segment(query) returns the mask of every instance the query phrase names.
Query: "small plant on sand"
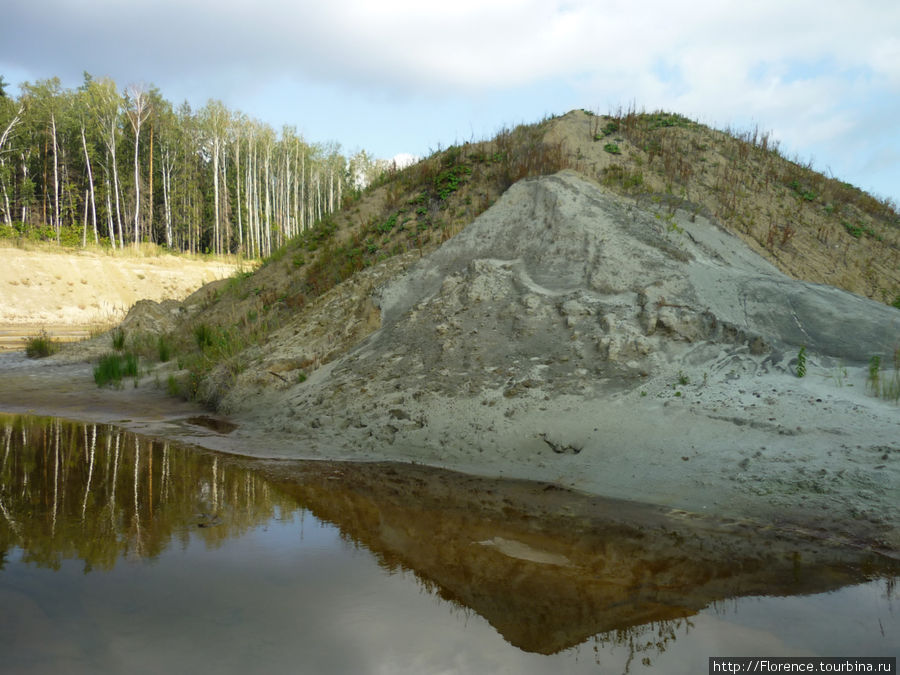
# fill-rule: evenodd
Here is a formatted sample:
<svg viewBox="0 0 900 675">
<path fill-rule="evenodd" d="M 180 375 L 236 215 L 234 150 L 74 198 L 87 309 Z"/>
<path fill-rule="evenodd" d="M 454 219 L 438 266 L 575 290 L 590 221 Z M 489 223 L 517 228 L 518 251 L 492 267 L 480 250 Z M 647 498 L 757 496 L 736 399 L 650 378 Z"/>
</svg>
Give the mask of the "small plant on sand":
<svg viewBox="0 0 900 675">
<path fill-rule="evenodd" d="M 801 378 L 806 376 L 807 370 L 807 360 L 806 349 L 805 345 L 800 348 L 798 353 L 797 360 L 796 373 L 797 377 Z"/>
<path fill-rule="evenodd" d="M 37 336 L 26 339 L 26 356 L 29 358 L 41 358 L 46 357 L 58 351 L 58 343 L 52 340 L 46 331 L 42 330 Z"/>
<path fill-rule="evenodd" d="M 169 396 L 175 397 L 181 394 L 181 389 L 178 382 L 176 378 L 173 374 L 170 374 L 167 379 L 166 386 L 166 390 Z"/>
<path fill-rule="evenodd" d="M 873 355 L 870 360 L 868 369 L 867 388 L 877 396 L 880 392 L 880 380 L 881 358 L 879 355 Z"/>
<path fill-rule="evenodd" d="M 171 358 L 172 347 L 166 336 L 160 335 L 157 340 L 157 354 L 160 362 L 168 362 Z"/>
<path fill-rule="evenodd" d="M 868 370 L 867 387 L 873 395 L 895 402 L 900 402 L 900 347 L 894 350 L 893 365 L 893 371 L 890 372 L 882 368 L 881 356 L 876 355 L 871 357 Z"/>
<path fill-rule="evenodd" d="M 139 373 L 137 355 L 131 352 L 123 354 L 111 353 L 102 357 L 93 372 L 95 381 L 98 386 L 103 386 L 110 384 L 116 387 L 121 387 L 121 380 L 125 377 L 134 377 L 136 384 Z"/>
<path fill-rule="evenodd" d="M 112 331 L 111 336 L 112 345 L 115 350 L 120 352 L 124 350 L 125 344 L 125 340 L 126 336 L 124 328 L 118 327 Z"/>
<path fill-rule="evenodd" d="M 689 384 L 690 380 L 688 376 L 683 371 L 679 370 L 678 375 L 678 384 L 684 386 Z"/>
<path fill-rule="evenodd" d="M 621 154 L 621 150 L 617 144 L 613 143 L 608 143 L 604 145 L 604 150 L 608 153 L 615 155 Z"/>
<path fill-rule="evenodd" d="M 840 366 L 833 369 L 830 375 L 830 377 L 835 384 L 839 387 L 843 387 L 844 383 L 848 376 L 847 368 L 843 366 Z"/>
</svg>

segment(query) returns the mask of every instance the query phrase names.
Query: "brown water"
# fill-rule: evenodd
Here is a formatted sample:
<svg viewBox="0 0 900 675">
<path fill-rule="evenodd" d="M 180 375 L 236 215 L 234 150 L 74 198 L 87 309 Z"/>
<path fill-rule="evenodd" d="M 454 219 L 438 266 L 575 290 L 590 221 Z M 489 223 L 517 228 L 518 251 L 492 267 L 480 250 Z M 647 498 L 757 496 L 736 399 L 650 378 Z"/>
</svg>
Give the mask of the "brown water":
<svg viewBox="0 0 900 675">
<path fill-rule="evenodd" d="M 545 486 L 535 508 L 534 487 L 383 465 L 305 465 L 240 459 L 137 436 L 114 427 L 0 415 L 0 672 L 21 673 L 246 673 L 491 673 L 705 672 L 711 655 L 897 655 L 900 650 L 896 560 L 815 542 L 767 539 L 764 531 L 739 523 L 694 523 L 610 501 L 578 499 Z"/>
</svg>

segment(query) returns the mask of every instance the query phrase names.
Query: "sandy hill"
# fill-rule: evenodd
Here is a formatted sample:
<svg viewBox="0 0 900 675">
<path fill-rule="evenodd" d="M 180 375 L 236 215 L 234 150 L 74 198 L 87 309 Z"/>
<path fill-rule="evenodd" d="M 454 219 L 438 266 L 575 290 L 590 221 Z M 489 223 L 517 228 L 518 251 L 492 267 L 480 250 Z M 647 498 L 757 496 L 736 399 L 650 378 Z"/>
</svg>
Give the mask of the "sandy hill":
<svg viewBox="0 0 900 675">
<path fill-rule="evenodd" d="M 898 215 L 893 207 L 781 157 L 764 136 L 735 136 L 705 128 L 673 114 L 598 116 L 580 112 L 502 133 L 490 141 L 451 148 L 395 174 L 273 256 L 259 271 L 208 286 L 181 303 L 141 303 L 122 323 L 135 346 L 150 344 L 143 335 L 166 334 L 177 357 L 168 383 L 260 431 L 260 444 L 242 451 L 266 455 L 411 460 L 479 473 L 536 478 L 599 494 L 645 501 L 698 513 L 710 511 L 815 529 L 897 550 L 900 515 L 899 312 Z"/>
</svg>

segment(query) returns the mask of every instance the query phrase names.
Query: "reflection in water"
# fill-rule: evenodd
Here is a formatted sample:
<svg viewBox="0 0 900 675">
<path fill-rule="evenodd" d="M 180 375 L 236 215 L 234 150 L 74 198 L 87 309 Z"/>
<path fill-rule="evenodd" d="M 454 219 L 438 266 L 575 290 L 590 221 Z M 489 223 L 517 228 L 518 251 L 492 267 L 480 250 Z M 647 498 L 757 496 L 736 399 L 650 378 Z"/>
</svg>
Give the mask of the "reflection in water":
<svg viewBox="0 0 900 675">
<path fill-rule="evenodd" d="M 56 569 L 64 559 L 76 558 L 84 561 L 85 569 L 112 569 L 119 559 L 131 556 L 153 558 L 176 541 L 185 546 L 190 530 L 200 528 L 199 536 L 212 548 L 272 518 L 277 508 L 288 513 L 298 508 L 295 501 L 273 492 L 266 480 L 248 471 L 230 468 L 220 457 L 163 441 L 149 440 L 106 425 L 85 425 L 57 420 L 40 420 L 10 417 L 2 427 L 0 458 L 0 556 L 13 546 L 22 547 L 24 561 Z"/>
<path fill-rule="evenodd" d="M 146 438 L 103 425 L 82 425 L 56 420 L 0 416 L 0 597 L 4 593 L 2 567 L 14 551 L 25 564 L 59 570 L 70 560 L 82 560 L 83 571 L 112 570 L 122 561 L 163 559 L 167 550 L 186 550 L 191 541 L 201 541 L 209 551 L 289 519 L 311 513 L 319 524 L 334 524 L 344 541 L 372 552 L 381 568 L 371 584 L 384 585 L 397 572 L 412 571 L 422 588 L 466 612 L 474 610 L 511 644 L 528 653 L 553 654 L 581 645 L 593 651 L 599 663 L 617 650 L 623 657 L 616 667 L 626 671 L 649 667 L 682 640 L 704 641 L 702 628 L 732 597 L 814 594 L 879 578 L 886 579 L 886 594 L 892 596 L 898 561 L 801 537 L 792 539 L 748 523 L 722 523 L 599 498 L 579 496 L 549 485 L 484 479 L 414 466 L 274 462 L 224 456 Z M 271 605 L 264 588 L 250 585 L 252 577 L 281 578 L 269 568 L 278 548 L 255 553 L 236 583 L 224 582 L 224 592 L 250 607 L 254 601 Z M 295 611 L 329 615 L 338 592 L 305 589 Z M 298 578 L 315 576 L 313 567 L 293 568 L 290 562 L 284 574 Z M 329 589 L 349 586 L 334 563 Z M 382 608 L 360 608 L 383 624 Z M 321 592 L 324 604 L 308 605 Z M 281 595 L 292 593 L 287 581 Z"/>
<path fill-rule="evenodd" d="M 730 597 L 819 593 L 884 576 L 889 577 L 900 570 L 898 561 L 798 537 L 794 539 L 748 523 L 727 523 L 671 516 L 660 511 L 618 501 L 574 495 L 548 486 L 536 495 L 533 485 L 471 477 L 419 467 L 396 468 L 390 465 L 346 465 L 325 476 L 272 480 L 322 520 L 337 524 L 345 535 L 374 552 L 384 567 L 413 569 L 422 583 L 443 598 L 475 610 L 515 646 L 527 651 L 552 654 L 604 633 L 601 642 L 627 647 L 633 654 L 664 649 L 691 625 L 687 617 Z"/>
</svg>

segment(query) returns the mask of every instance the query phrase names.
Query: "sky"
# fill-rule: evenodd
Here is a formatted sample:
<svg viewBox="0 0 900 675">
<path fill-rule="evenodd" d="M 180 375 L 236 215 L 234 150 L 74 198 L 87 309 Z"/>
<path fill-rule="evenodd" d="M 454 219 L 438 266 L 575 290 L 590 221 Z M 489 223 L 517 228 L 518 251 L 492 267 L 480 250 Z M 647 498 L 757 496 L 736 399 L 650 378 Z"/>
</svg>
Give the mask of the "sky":
<svg viewBox="0 0 900 675">
<path fill-rule="evenodd" d="M 155 85 L 175 105 L 185 100 L 198 109 L 211 97 L 277 128 L 294 125 L 309 142 L 338 141 L 347 154 L 363 149 L 377 157 L 390 158 L 402 152 L 420 156 L 454 143 L 487 138 L 502 128 L 581 108 L 604 114 L 622 107 L 676 112 L 712 126 L 770 131 L 786 154 L 877 195 L 900 202 L 900 3 L 895 0 L 763 0 L 734 2 L 730 0 L 457 0 L 441 3 L 413 0 L 33 0 L 7 3 L 0 17 L 0 72 L 16 96 L 20 82 L 59 77 L 65 87 L 79 87 L 85 73 L 113 78 L 121 88 L 134 84 Z"/>
</svg>

